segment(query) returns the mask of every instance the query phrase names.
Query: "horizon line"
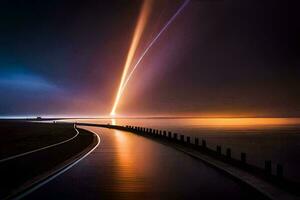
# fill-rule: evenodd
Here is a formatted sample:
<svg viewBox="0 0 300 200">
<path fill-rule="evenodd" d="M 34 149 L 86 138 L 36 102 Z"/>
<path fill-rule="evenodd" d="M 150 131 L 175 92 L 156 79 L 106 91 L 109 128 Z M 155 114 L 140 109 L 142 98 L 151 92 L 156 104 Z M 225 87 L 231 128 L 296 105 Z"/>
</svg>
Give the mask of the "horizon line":
<svg viewBox="0 0 300 200">
<path fill-rule="evenodd" d="M 38 115 L 34 116 L 32 115 L 28 116 L 24 116 L 20 115 L 19 116 L 13 115 L 9 116 L 0 116 L 0 120 L 28 120 L 40 118 L 44 120 L 53 120 L 74 119 L 192 119 L 201 118 L 205 119 L 222 118 L 300 118 L 300 116 L 271 116 L 267 115 L 257 116 L 209 116 L 190 116 L 184 115 L 178 116 L 165 116 L 167 115 L 155 116 L 151 115 L 147 116 L 114 116 L 114 117 L 106 115 L 104 116 L 75 116 L 77 115 L 64 116 L 56 115 L 58 116 L 52 115 L 48 115 L 42 116 L 44 115 Z"/>
</svg>

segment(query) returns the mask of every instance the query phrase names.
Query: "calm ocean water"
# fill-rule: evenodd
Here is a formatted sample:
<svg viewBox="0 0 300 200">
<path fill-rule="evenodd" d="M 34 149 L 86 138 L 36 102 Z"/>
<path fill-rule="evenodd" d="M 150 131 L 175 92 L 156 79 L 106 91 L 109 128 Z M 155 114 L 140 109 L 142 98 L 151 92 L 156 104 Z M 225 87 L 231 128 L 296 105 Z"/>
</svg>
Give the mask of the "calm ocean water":
<svg viewBox="0 0 300 200">
<path fill-rule="evenodd" d="M 290 179 L 300 182 L 300 118 L 175 118 L 173 119 L 93 119 L 75 120 L 77 121 L 95 123 L 106 123 L 121 125 L 127 125 L 140 126 L 158 129 L 166 130 L 207 140 L 207 143 L 210 148 L 216 148 L 216 145 L 222 145 L 222 151 L 225 152 L 225 148 L 230 147 L 232 150 L 233 157 L 239 158 L 240 152 L 244 152 L 247 153 L 247 162 L 263 167 L 265 160 L 272 160 L 273 164 L 273 170 L 275 170 L 275 163 L 281 163 L 284 167 L 284 175 Z"/>
</svg>

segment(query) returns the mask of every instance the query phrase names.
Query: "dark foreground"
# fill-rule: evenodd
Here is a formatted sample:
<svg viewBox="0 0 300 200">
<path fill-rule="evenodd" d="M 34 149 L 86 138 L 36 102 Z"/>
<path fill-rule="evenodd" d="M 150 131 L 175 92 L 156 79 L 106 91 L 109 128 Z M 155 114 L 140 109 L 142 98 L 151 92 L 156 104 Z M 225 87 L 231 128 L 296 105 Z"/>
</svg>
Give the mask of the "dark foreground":
<svg viewBox="0 0 300 200">
<path fill-rule="evenodd" d="M 2 159 L 10 156 L 39 148 L 59 142 L 67 139 L 71 137 L 76 133 L 72 125 L 55 124 L 41 123 L 19 122 L 8 122 L 10 121 L 2 122 L 0 120 L 0 159 Z"/>
<path fill-rule="evenodd" d="M 243 185 L 241 185 L 218 171 L 188 156 L 169 147 L 148 139 L 125 132 L 117 130 L 98 128 L 88 128 L 88 130 L 92 130 L 98 134 L 101 139 L 101 143 L 91 154 L 68 171 L 53 180 L 29 195 L 24 199 L 128 199 L 133 200 L 148 199 L 265 199 L 259 193 Z"/>
<path fill-rule="evenodd" d="M 94 139 L 94 135 L 87 131 L 81 130 L 77 137 L 66 143 L 43 150 L 9 160 L 0 162 L 0 199 L 10 196 L 15 196 L 27 189 L 33 184 L 44 178 L 51 172 L 65 165 L 73 160 L 90 147 Z M 2 122 L 0 124 L 0 134 L 1 138 L 0 147 L 0 160 L 11 156 L 41 148 L 53 144 L 58 143 L 72 137 L 77 133 L 72 125 L 60 124 L 32 123 Z"/>
</svg>

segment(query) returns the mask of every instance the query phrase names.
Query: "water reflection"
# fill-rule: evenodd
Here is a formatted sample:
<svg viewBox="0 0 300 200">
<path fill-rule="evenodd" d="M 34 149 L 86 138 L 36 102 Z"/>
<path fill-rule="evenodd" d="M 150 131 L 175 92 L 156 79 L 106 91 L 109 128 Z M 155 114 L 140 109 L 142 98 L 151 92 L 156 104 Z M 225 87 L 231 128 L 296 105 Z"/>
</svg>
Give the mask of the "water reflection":
<svg viewBox="0 0 300 200">
<path fill-rule="evenodd" d="M 270 159 L 276 163 L 280 163 L 284 165 L 284 172 L 287 177 L 294 180 L 300 180 L 300 174 L 299 170 L 300 164 L 300 118 L 175 118 L 173 119 L 169 118 L 167 119 L 107 119 L 91 120 L 87 119 L 82 121 L 93 123 L 108 123 L 120 125 L 129 125 L 149 127 L 159 129 L 164 129 L 183 134 L 206 139 L 210 148 L 214 148 L 218 145 L 222 145 L 223 148 L 230 147 L 233 151 L 232 153 L 234 157 L 239 158 L 239 153 L 243 151 L 247 153 L 247 158 L 250 163 L 263 167 L 265 159 Z"/>
<path fill-rule="evenodd" d="M 117 173 L 118 179 L 120 181 L 117 182 L 118 186 L 118 191 L 121 193 L 138 193 L 146 190 L 144 182 L 140 181 L 140 177 L 136 166 L 137 161 L 135 156 L 132 156 L 137 153 L 135 153 L 136 149 L 133 148 L 132 140 L 130 139 L 126 133 L 116 130 L 112 130 L 115 139 L 116 157 L 116 164 L 118 167 Z M 114 125 L 116 124 L 116 120 L 112 119 L 110 124 Z"/>
<path fill-rule="evenodd" d="M 140 126 L 163 127 L 169 127 L 167 126 L 176 127 L 174 126 L 181 127 L 196 127 L 206 129 L 224 129 L 222 130 L 231 129 L 242 130 L 269 129 L 273 129 L 285 127 L 286 128 L 292 128 L 300 126 L 300 118 L 165 118 L 161 119 L 153 118 L 143 118 L 139 119 L 135 118 L 131 119 L 127 118 L 121 119 L 123 118 L 117 119 L 80 119 L 81 122 L 110 123 L 116 125 L 136 125 Z"/>
<path fill-rule="evenodd" d="M 258 128 L 259 127 L 264 127 L 268 126 L 272 127 L 277 126 L 298 125 L 300 124 L 300 119 L 296 118 L 196 118 L 194 119 L 185 119 L 183 123 L 188 125 L 195 126 L 201 126 L 214 127 L 219 128 L 217 127 L 225 128 L 242 127 L 240 128 L 254 127 Z"/>
<path fill-rule="evenodd" d="M 216 198 L 220 198 L 225 195 L 233 199 L 245 198 L 246 199 L 259 198 L 256 193 L 250 194 L 248 190 L 239 186 L 231 180 L 199 162 L 173 149 L 144 138 L 126 132 L 110 129 L 102 129 L 102 139 L 111 138 L 110 143 L 114 149 L 113 157 L 114 161 L 114 184 L 111 189 L 118 199 L 181 199 Z M 227 194 L 228 190 L 232 193 Z M 115 122 L 111 121 L 112 125 Z"/>
</svg>

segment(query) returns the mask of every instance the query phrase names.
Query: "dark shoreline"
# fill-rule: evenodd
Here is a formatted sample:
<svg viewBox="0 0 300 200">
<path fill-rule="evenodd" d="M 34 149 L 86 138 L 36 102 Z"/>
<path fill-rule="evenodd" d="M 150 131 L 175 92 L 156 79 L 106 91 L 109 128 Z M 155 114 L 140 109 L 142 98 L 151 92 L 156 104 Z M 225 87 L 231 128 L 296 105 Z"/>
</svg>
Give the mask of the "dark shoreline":
<svg viewBox="0 0 300 200">
<path fill-rule="evenodd" d="M 0 174 L 1 178 L 0 183 L 0 199 L 11 198 L 17 196 L 30 188 L 41 180 L 46 178 L 55 171 L 62 168 L 77 159 L 83 156 L 87 152 L 95 146 L 97 138 L 93 133 L 85 130 L 79 129 L 79 133 L 77 137 L 63 144 L 20 157 L 0 163 Z M 53 130 L 53 126 L 59 130 L 59 126 L 63 131 L 59 134 L 65 134 L 74 138 L 75 130 L 73 124 L 56 124 L 44 123 L 42 124 L 44 132 L 48 126 L 48 130 Z M 8 125 L 11 126 L 28 125 L 32 128 L 36 128 L 42 125 L 38 123 L 22 123 L 17 125 L 13 123 Z M 42 143 L 46 144 L 45 139 Z M 38 131 L 34 130 L 36 135 Z M 24 148 L 23 151 L 27 151 Z M 36 140 L 37 144 L 38 140 Z M 47 144 L 49 144 L 48 140 Z"/>
</svg>

